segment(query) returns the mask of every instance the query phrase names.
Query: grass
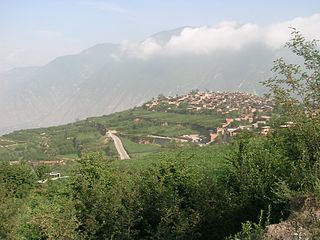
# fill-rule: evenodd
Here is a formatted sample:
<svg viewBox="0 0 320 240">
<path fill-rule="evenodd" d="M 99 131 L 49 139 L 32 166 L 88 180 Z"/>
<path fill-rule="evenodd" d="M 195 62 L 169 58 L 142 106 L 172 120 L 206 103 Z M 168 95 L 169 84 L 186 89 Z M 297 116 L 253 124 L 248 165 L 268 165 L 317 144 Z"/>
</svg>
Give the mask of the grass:
<svg viewBox="0 0 320 240">
<path fill-rule="evenodd" d="M 156 152 L 160 150 L 160 146 L 155 144 L 139 144 L 132 141 L 126 138 L 122 137 L 121 138 L 122 142 L 124 146 L 128 153 L 131 157 L 134 156 L 141 154 L 145 154 L 153 152 Z"/>
<path fill-rule="evenodd" d="M 149 126 L 145 127 L 142 126 L 142 127 L 139 132 L 139 127 L 136 127 L 136 130 L 132 131 L 131 133 L 138 136 L 154 135 L 158 135 L 171 137 L 175 137 L 184 135 L 189 134 L 193 134 L 198 132 L 194 130 L 185 126 L 178 124 L 173 124 L 161 126 L 160 124 L 155 123 L 156 125 Z"/>
<path fill-rule="evenodd" d="M 145 170 L 153 165 L 159 164 L 162 159 L 174 158 L 178 158 L 179 155 L 181 155 L 183 159 L 186 159 L 186 163 L 189 167 L 193 168 L 197 168 L 207 173 L 212 176 L 217 176 L 223 173 L 223 169 L 225 165 L 228 154 L 231 150 L 231 145 L 211 145 L 213 146 L 197 147 L 185 147 L 178 149 L 168 150 L 170 149 L 164 149 L 160 152 L 156 152 L 143 156 L 138 157 L 134 159 L 126 160 L 118 160 L 113 162 L 113 165 L 119 168 L 124 171 L 134 172 L 141 171 Z"/>
<path fill-rule="evenodd" d="M 111 140 L 110 139 L 106 145 L 105 144 L 103 149 L 104 151 L 104 155 L 106 155 L 108 157 L 116 158 L 118 157 L 118 153 L 115 146 L 113 141 Z"/>
<path fill-rule="evenodd" d="M 73 160 L 78 158 L 78 155 L 76 154 L 67 154 L 63 155 L 60 155 L 60 158 L 69 159 Z"/>
<path fill-rule="evenodd" d="M 5 139 L 0 139 L 0 146 L 8 146 L 16 144 L 14 141 L 10 141 Z"/>
<path fill-rule="evenodd" d="M 221 124 L 220 123 L 224 121 L 224 118 L 219 118 L 215 116 L 211 115 L 205 115 L 193 114 L 195 115 L 187 114 L 189 115 L 183 114 L 174 113 L 160 112 L 153 112 L 142 109 L 138 109 L 134 111 L 134 115 L 141 118 L 145 119 L 154 120 L 157 122 L 164 122 L 180 124 L 195 124 L 201 126 L 205 128 L 211 128 L 216 127 Z"/>
<path fill-rule="evenodd" d="M 79 152 L 98 151 L 103 151 L 105 155 L 114 157 L 118 155 L 112 143 L 108 144 L 107 146 L 103 144 L 103 136 L 106 128 L 117 130 L 123 139 L 125 147 L 133 158 L 145 158 L 150 154 L 164 150 L 160 146 L 149 144 L 137 144 L 138 140 L 146 138 L 149 135 L 157 135 L 171 137 L 178 137 L 187 134 L 201 133 L 202 134 L 208 134 L 208 130 L 217 126 L 224 120 L 214 115 L 208 115 L 200 114 L 188 115 L 176 113 L 154 112 L 139 108 L 134 109 L 112 114 L 107 116 L 95 117 L 89 118 L 85 120 L 60 126 L 27 130 L 20 130 L 3 136 L 0 140 L 0 160 L 18 160 L 57 159 L 67 156 L 67 158 L 76 158 Z M 164 146 L 164 148 L 172 148 L 176 147 L 171 145 Z"/>
<path fill-rule="evenodd" d="M 6 148 L 2 147 L 1 146 L 0 151 L 1 160 L 11 160 L 12 158 L 12 151 L 11 151 Z"/>
<path fill-rule="evenodd" d="M 170 142 L 163 146 L 150 143 L 147 135 L 157 135 L 171 137 L 178 137 L 187 134 L 199 133 L 204 134 L 208 134 L 208 130 L 218 126 L 224 120 L 213 115 L 189 115 L 174 113 L 154 112 L 150 112 L 141 108 L 135 109 L 100 117 L 95 117 L 61 126 L 28 130 L 15 131 L 0 138 L 0 160 L 43 160 L 66 159 L 66 165 L 58 166 L 52 166 L 52 170 L 60 171 L 64 175 L 73 175 L 72 171 L 78 162 L 73 160 L 78 159 L 78 153 L 83 152 L 98 151 L 103 152 L 107 159 L 112 160 L 112 165 L 122 171 L 126 171 L 135 174 L 161 162 L 165 159 L 175 159 L 182 155 L 182 159 L 187 159 L 186 164 L 191 168 L 196 168 L 213 176 L 221 175 L 226 161 L 226 156 L 230 150 L 230 145 L 213 145 L 202 147 L 189 143 L 180 143 Z M 117 130 L 124 146 L 131 158 L 130 160 L 118 160 L 118 154 L 114 145 L 113 140 L 104 145 L 104 132 L 106 128 Z M 147 144 L 138 144 L 140 140 L 145 140 Z"/>
<path fill-rule="evenodd" d="M 199 132 L 199 130 L 205 131 L 217 127 L 224 121 L 224 117 L 217 117 L 216 115 L 194 114 L 195 115 L 186 114 L 147 111 L 147 110 L 140 108 L 135 108 L 135 109 L 100 117 L 89 118 L 88 122 L 104 125 L 106 128 L 115 129 L 123 133 L 139 135 L 152 134 L 159 134 L 167 136 L 179 136 Z"/>
</svg>

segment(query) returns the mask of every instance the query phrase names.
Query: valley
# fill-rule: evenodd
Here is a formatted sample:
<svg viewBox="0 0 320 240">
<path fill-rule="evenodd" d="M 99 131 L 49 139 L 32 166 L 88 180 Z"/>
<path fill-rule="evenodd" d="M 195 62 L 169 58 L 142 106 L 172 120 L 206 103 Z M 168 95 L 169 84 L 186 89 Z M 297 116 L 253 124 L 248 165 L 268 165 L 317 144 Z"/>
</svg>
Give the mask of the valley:
<svg viewBox="0 0 320 240">
<path fill-rule="evenodd" d="M 319 52 L 316 40 L 308 41 L 298 32 L 294 30 L 291 39 L 286 46 L 299 56 L 304 58 L 306 70 L 298 65 L 288 64 L 281 58 L 274 62 L 273 76 L 262 83 L 269 89 L 268 98 L 260 97 L 250 93 L 202 90 L 192 90 L 188 93 L 169 95 L 160 94 L 130 109 L 96 117 L 90 117 L 61 125 L 13 131 L 0 137 L 0 239 L 191 239 L 298 239 L 319 239 L 319 144 L 320 135 L 319 86 L 317 82 L 319 73 Z M 100 106 L 105 109 L 109 102 L 99 99 Z M 88 103 L 92 109 L 97 105 Z"/>
<path fill-rule="evenodd" d="M 194 92 L 193 97 L 181 96 L 163 98 L 146 103 L 141 107 L 136 107 L 130 110 L 99 117 L 92 117 L 72 123 L 55 127 L 21 130 L 2 136 L 0 142 L 0 159 L 12 161 L 50 161 L 62 160 L 68 162 L 76 159 L 86 152 L 101 151 L 107 157 L 117 158 L 120 151 L 120 159 L 139 158 L 155 152 L 159 152 L 169 149 L 175 149 L 209 145 L 210 144 L 226 144 L 232 141 L 232 138 L 242 131 L 251 131 L 258 134 L 263 132 L 272 112 L 272 108 L 266 100 L 251 95 L 238 93 L 212 93 Z M 196 103 L 202 108 L 195 111 L 188 105 Z M 209 104 L 210 100 L 222 105 L 216 108 Z M 199 102 L 198 98 L 203 100 L 206 104 Z"/>
<path fill-rule="evenodd" d="M 147 1 L 83 0 L 38 0 L 18 1 L 0 0 L 0 240 L 320 240 L 320 1 L 313 0 L 295 1 L 183 1 L 179 0 Z"/>
<path fill-rule="evenodd" d="M 230 51 L 226 48 L 221 51 L 203 55 L 186 54 L 174 56 L 164 56 L 158 55 L 145 59 L 131 55 L 123 51 L 121 44 L 103 43 L 91 47 L 76 54 L 59 57 L 42 66 L 34 67 L 17 68 L 0 74 L 0 114 L 7 117 L 0 119 L 0 134 L 8 133 L 14 130 L 62 125 L 80 119 L 123 111 L 140 105 L 152 98 L 160 94 L 167 96 L 174 94 L 186 94 L 193 89 L 234 92 L 238 91 L 261 94 L 266 91 L 258 82 L 268 77 L 272 62 L 282 50 L 273 50 L 260 43 L 251 44 L 238 51 Z M 160 46 L 164 46 L 176 35 L 195 28 L 185 27 L 155 34 L 141 41 L 147 43 L 151 41 Z"/>
</svg>

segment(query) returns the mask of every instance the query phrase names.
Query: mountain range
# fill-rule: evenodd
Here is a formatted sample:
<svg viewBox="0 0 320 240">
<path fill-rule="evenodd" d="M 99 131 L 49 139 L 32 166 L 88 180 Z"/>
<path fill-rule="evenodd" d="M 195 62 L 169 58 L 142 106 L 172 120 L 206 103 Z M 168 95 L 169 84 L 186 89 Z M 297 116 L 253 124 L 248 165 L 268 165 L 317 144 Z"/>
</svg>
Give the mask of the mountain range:
<svg viewBox="0 0 320 240">
<path fill-rule="evenodd" d="M 193 29 L 190 27 L 185 27 L 158 33 L 135 46 L 139 51 L 139 46 L 147 47 L 148 52 L 153 51 L 153 47 L 157 47 L 158 53 L 148 57 L 137 57 L 130 47 L 129 51 L 123 44 L 104 43 L 96 45 L 75 55 L 62 56 L 55 59 L 44 66 L 19 68 L 0 74 L 0 130 L 1 134 L 17 129 L 40 127 L 62 124 L 91 116 L 103 115 L 133 107 L 161 94 L 168 95 L 182 94 L 194 89 L 220 91 L 243 91 L 259 94 L 263 94 L 263 88 L 259 82 L 269 77 L 274 58 L 278 57 L 283 50 L 275 50 L 258 42 L 245 45 L 236 50 L 227 48 L 218 49 L 204 54 L 197 54 L 186 51 L 175 54 L 161 54 L 159 47 L 165 46 L 186 29 Z"/>
</svg>

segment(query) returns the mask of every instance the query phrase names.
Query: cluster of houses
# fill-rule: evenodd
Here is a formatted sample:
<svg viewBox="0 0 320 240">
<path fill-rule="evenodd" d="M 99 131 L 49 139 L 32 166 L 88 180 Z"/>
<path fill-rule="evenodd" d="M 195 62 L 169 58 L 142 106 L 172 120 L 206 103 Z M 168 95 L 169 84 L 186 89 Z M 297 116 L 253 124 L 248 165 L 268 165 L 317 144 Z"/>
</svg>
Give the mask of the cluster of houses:
<svg viewBox="0 0 320 240">
<path fill-rule="evenodd" d="M 245 130 L 260 132 L 261 134 L 266 135 L 272 131 L 269 123 L 273 109 L 273 105 L 272 102 L 258 96 L 247 93 L 239 92 L 206 92 L 194 91 L 186 95 L 171 97 L 166 97 L 162 96 L 158 98 L 146 103 L 143 107 L 151 111 L 180 112 L 183 107 L 189 113 L 196 112 L 200 113 L 203 112 L 215 114 L 219 116 L 225 116 L 225 121 L 219 126 L 213 126 L 214 128 L 209 131 L 210 136 L 207 143 L 216 142 L 219 137 L 223 140 L 228 140 Z M 183 135 L 181 139 L 187 139 L 191 142 L 202 142 L 200 137 L 196 135 Z"/>
<path fill-rule="evenodd" d="M 162 96 L 145 103 L 143 107 L 149 110 L 154 111 L 177 111 L 183 108 L 190 112 L 196 112 L 209 111 L 219 113 L 225 115 L 235 114 L 244 115 L 249 114 L 255 112 L 271 112 L 273 109 L 272 103 L 264 98 L 252 94 L 240 92 L 200 92 L 202 91 L 194 92 L 184 95 L 172 97 L 170 96 L 168 97 Z"/>
<path fill-rule="evenodd" d="M 269 134 L 272 130 L 272 128 L 268 125 L 271 118 L 271 116 L 265 115 L 258 116 L 254 115 L 255 116 L 250 116 L 249 118 L 245 117 L 243 118 L 239 117 L 235 118 L 226 118 L 226 119 L 225 123 L 223 123 L 218 127 L 210 132 L 210 142 L 215 142 L 220 135 L 224 140 L 225 140 L 229 139 L 235 136 L 244 130 L 260 132 L 261 134 L 265 135 Z"/>
<path fill-rule="evenodd" d="M 178 138 L 190 142 L 197 143 L 201 145 L 206 144 L 210 144 L 218 141 L 219 137 L 223 141 L 228 141 L 241 132 L 245 130 L 259 132 L 263 135 L 268 135 L 273 129 L 268 125 L 271 118 L 270 116 L 263 115 L 259 117 L 254 117 L 249 119 L 235 118 L 226 118 L 224 123 L 217 127 L 209 130 L 209 139 L 204 136 L 197 134 L 184 135 Z M 246 124 L 239 124 L 239 122 L 244 123 L 243 120 L 247 120 Z M 281 125 L 281 127 L 287 127 L 287 125 Z"/>
</svg>

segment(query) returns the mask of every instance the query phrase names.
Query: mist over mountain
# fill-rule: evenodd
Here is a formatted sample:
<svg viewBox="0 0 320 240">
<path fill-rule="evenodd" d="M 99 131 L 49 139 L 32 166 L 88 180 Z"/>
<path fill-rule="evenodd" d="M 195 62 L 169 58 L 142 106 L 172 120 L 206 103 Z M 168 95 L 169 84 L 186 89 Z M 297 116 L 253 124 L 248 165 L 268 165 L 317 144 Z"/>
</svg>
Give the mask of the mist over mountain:
<svg viewBox="0 0 320 240">
<path fill-rule="evenodd" d="M 267 78 L 274 59 L 278 56 L 280 51 L 261 41 L 256 40 L 257 28 L 251 25 L 235 26 L 226 24 L 221 27 L 235 32 L 221 38 L 216 29 L 185 27 L 158 33 L 139 43 L 130 43 L 126 42 L 119 44 L 104 43 L 85 50 L 76 55 L 63 56 L 55 59 L 48 64 L 40 67 L 20 68 L 9 71 L 0 75 L 0 134 L 16 129 L 62 124 L 91 116 L 107 114 L 127 109 L 140 104 L 159 94 L 172 95 L 185 93 L 193 89 L 221 91 L 243 91 L 260 94 L 264 91 L 259 82 Z M 250 39 L 242 43 L 239 39 L 232 39 L 236 35 L 242 37 L 241 33 Z M 199 40 L 197 44 L 192 43 Z"/>
</svg>

